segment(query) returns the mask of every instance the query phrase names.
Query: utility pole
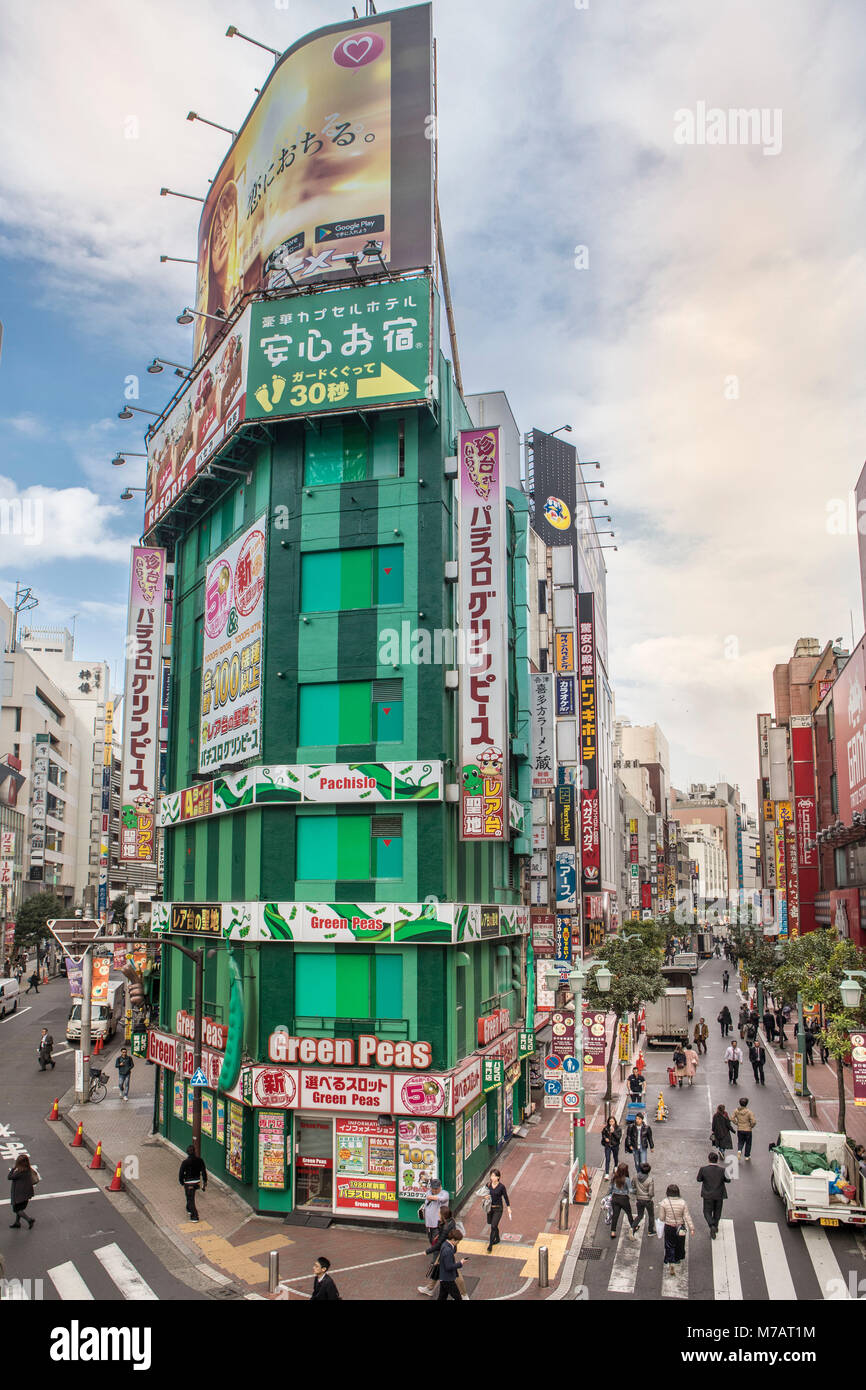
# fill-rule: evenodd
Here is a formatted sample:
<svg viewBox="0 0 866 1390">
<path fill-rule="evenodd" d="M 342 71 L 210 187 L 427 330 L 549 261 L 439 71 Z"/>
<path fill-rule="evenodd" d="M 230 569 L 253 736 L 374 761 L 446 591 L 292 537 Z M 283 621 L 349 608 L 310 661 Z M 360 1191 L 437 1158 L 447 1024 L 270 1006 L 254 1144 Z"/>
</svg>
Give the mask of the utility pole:
<svg viewBox="0 0 866 1390">
<path fill-rule="evenodd" d="M 88 946 L 84 954 L 82 964 L 82 993 L 80 1042 L 81 1064 L 80 1086 L 77 1092 L 77 1102 L 82 1105 L 89 1101 L 91 1046 L 92 999 L 92 979 L 93 975 L 92 946 Z"/>
</svg>

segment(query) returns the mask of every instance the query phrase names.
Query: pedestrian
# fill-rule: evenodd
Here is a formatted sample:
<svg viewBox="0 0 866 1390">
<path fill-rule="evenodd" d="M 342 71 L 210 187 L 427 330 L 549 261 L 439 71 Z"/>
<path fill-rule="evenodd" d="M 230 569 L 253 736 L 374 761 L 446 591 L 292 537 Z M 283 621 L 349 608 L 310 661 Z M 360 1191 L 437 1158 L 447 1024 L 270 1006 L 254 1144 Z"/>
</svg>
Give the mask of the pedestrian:
<svg viewBox="0 0 866 1390">
<path fill-rule="evenodd" d="M 206 1191 L 208 1176 L 204 1160 L 196 1154 L 194 1145 L 190 1144 L 187 1148 L 187 1157 L 180 1165 L 178 1182 L 184 1188 L 186 1200 L 186 1207 L 190 1220 L 199 1221 L 199 1216 L 196 1208 L 195 1195 L 200 1183 L 202 1192 Z"/>
<path fill-rule="evenodd" d="M 686 1065 L 686 1075 L 689 1085 L 693 1085 L 693 1081 L 698 1068 L 698 1055 L 694 1049 L 688 1047 L 685 1049 Z"/>
<path fill-rule="evenodd" d="M 725 1104 L 719 1104 L 712 1118 L 711 1131 L 711 1139 L 714 1147 L 723 1153 L 733 1147 L 732 1137 L 736 1131 L 726 1110 Z"/>
<path fill-rule="evenodd" d="M 729 983 L 730 977 L 729 972 L 726 968 L 723 974 L 722 980 L 723 988 L 723 992 L 728 992 L 729 987 Z"/>
<path fill-rule="evenodd" d="M 456 1259 L 456 1250 L 457 1240 L 453 1234 L 444 1240 L 439 1251 L 439 1290 L 438 1301 L 446 1301 L 450 1298 L 454 1301 L 462 1301 L 462 1297 L 457 1284 L 458 1273 L 465 1261 Z"/>
<path fill-rule="evenodd" d="M 695 1181 L 701 1183 L 701 1196 L 703 1200 L 703 1212 L 710 1230 L 711 1239 L 716 1240 L 728 1180 L 724 1169 L 719 1163 L 719 1156 L 714 1150 L 708 1154 L 708 1163 L 700 1168 Z"/>
<path fill-rule="evenodd" d="M 9 957 L 6 957 L 4 963 L 4 977 L 8 978 L 11 977 L 11 962 Z"/>
<path fill-rule="evenodd" d="M 743 1059 L 742 1051 L 738 1045 L 732 1041 L 726 1050 L 724 1058 L 728 1065 L 729 1081 L 729 1085 L 735 1085 L 738 1079 L 739 1067 Z"/>
<path fill-rule="evenodd" d="M 8 1175 L 8 1179 L 12 1185 L 11 1190 L 11 1205 L 15 1218 L 9 1229 L 20 1228 L 22 1214 L 31 1230 L 36 1220 L 28 1216 L 25 1210 L 34 1193 L 35 1184 L 40 1180 L 39 1171 L 31 1164 L 28 1153 L 22 1152 L 18 1156 Z"/>
<path fill-rule="evenodd" d="M 738 1021 L 738 1030 L 741 1041 L 745 1034 L 745 1029 L 748 1023 L 749 1017 L 749 1010 L 748 1006 L 744 1001 L 740 1007 Z"/>
<path fill-rule="evenodd" d="M 608 1179 L 610 1165 L 612 1160 L 614 1169 L 618 1166 L 620 1145 L 622 1141 L 622 1131 L 614 1116 L 610 1115 L 601 1132 L 601 1141 L 605 1156 L 604 1179 Z"/>
<path fill-rule="evenodd" d="M 38 995 L 39 991 L 39 977 L 38 970 L 35 970 L 28 978 L 28 987 L 24 993 L 28 996 L 33 988 Z"/>
<path fill-rule="evenodd" d="M 642 1163 L 634 1178 L 634 1189 L 636 1201 L 636 1222 L 639 1229 L 645 1211 L 646 1217 L 647 1234 L 655 1237 L 654 1196 L 654 1181 L 651 1176 L 651 1166 L 647 1163 Z"/>
<path fill-rule="evenodd" d="M 707 1039 L 709 1030 L 704 1018 L 702 1016 L 694 1027 L 693 1033 L 694 1043 L 699 1053 L 707 1053 Z"/>
<path fill-rule="evenodd" d="M 806 1052 L 806 1056 L 808 1065 L 813 1065 L 813 1054 L 815 1042 L 815 1035 L 811 1023 L 807 1023 L 804 1030 L 804 1043 Z"/>
<path fill-rule="evenodd" d="M 44 1072 L 49 1064 L 54 1069 L 56 1065 L 53 1059 L 52 1054 L 54 1043 L 52 1035 L 48 1032 L 47 1028 L 43 1027 L 40 1039 L 37 1048 L 37 1054 L 40 1070 Z"/>
<path fill-rule="evenodd" d="M 826 1045 L 826 1037 L 823 1029 L 818 1035 L 818 1041 L 821 1063 L 822 1065 L 827 1063 L 829 1058 L 829 1051 Z"/>
<path fill-rule="evenodd" d="M 611 1188 L 612 1207 L 611 1240 L 616 1238 L 618 1221 L 620 1213 L 624 1212 L 630 1227 L 632 1238 L 636 1237 L 639 1223 L 632 1213 L 630 1197 L 634 1189 L 628 1173 L 628 1167 L 626 1163 L 618 1165 L 614 1173 Z"/>
<path fill-rule="evenodd" d="M 487 1220 L 489 1227 L 489 1237 L 487 1253 L 491 1253 L 493 1245 L 500 1243 L 499 1224 L 503 1213 L 503 1209 L 507 1209 L 510 1221 L 512 1216 L 507 1190 L 502 1182 L 500 1169 L 493 1169 L 490 1177 L 485 1185 L 488 1190 L 490 1203 L 487 1213 Z"/>
<path fill-rule="evenodd" d="M 757 1037 L 757 1026 L 750 1022 L 749 1023 L 745 1031 L 745 1041 L 747 1048 L 751 1048 Z"/>
<path fill-rule="evenodd" d="M 629 1098 L 632 1103 L 642 1103 L 646 1082 L 636 1068 L 633 1068 L 628 1078 Z"/>
<path fill-rule="evenodd" d="M 313 1289 L 310 1297 L 311 1301 L 316 1299 L 330 1301 L 340 1301 L 341 1296 L 333 1279 L 329 1274 L 330 1262 L 328 1258 L 320 1256 L 314 1264 L 314 1278 Z"/>
<path fill-rule="evenodd" d="M 764 1047 L 756 1039 L 749 1048 L 749 1059 L 752 1065 L 754 1077 L 756 1084 L 765 1085 L 764 1069 L 766 1061 L 766 1052 Z"/>
<path fill-rule="evenodd" d="M 671 1183 L 667 1188 L 665 1197 L 660 1206 L 660 1218 L 664 1225 L 664 1264 L 670 1267 L 669 1272 L 673 1274 L 675 1265 L 681 1262 L 685 1255 L 685 1231 L 694 1236 L 694 1226 L 686 1202 L 681 1198 L 679 1186 Z"/>
<path fill-rule="evenodd" d="M 764 1030 L 768 1041 L 772 1044 L 775 1038 L 776 1026 L 775 1015 L 769 1006 L 764 1010 L 763 1019 Z"/>
<path fill-rule="evenodd" d="M 757 1125 L 757 1120 L 750 1108 L 747 1097 L 739 1097 L 739 1107 L 733 1112 L 731 1119 L 737 1131 L 737 1154 L 738 1160 L 743 1157 L 750 1162 L 752 1140 L 752 1134 Z"/>
<path fill-rule="evenodd" d="M 120 1094 L 123 1101 L 128 1101 L 131 1072 L 134 1067 L 134 1063 L 126 1047 L 122 1047 L 120 1054 L 115 1061 L 115 1066 L 118 1072 Z"/>
<path fill-rule="evenodd" d="M 685 1051 L 682 1045 L 678 1043 L 675 1048 L 672 1057 L 672 1062 L 675 1069 L 678 1086 L 681 1088 L 683 1079 L 686 1075 L 687 1065 L 687 1060 Z"/>
<path fill-rule="evenodd" d="M 636 1170 L 647 1161 L 647 1149 L 654 1149 L 652 1129 L 641 1112 L 627 1126 L 625 1147 L 626 1153 L 633 1153 Z"/>
<path fill-rule="evenodd" d="M 721 1028 L 721 1034 L 722 1038 L 726 1038 L 732 1026 L 732 1017 L 728 1006 L 724 1005 L 717 1018 Z"/>
<path fill-rule="evenodd" d="M 785 1030 L 786 1017 L 782 1008 L 777 1010 L 775 1017 L 776 1029 L 778 1036 L 779 1047 L 785 1046 L 788 1040 Z"/>
<path fill-rule="evenodd" d="M 450 1206 L 449 1193 L 442 1188 L 441 1180 L 431 1178 L 427 1196 L 422 1204 L 421 1213 L 426 1229 L 428 1240 L 428 1245 L 432 1245 L 438 1236 L 440 1216 L 442 1208 Z"/>
<path fill-rule="evenodd" d="M 462 1224 L 455 1219 L 450 1208 L 441 1209 L 440 1224 L 436 1239 L 426 1252 L 433 1257 L 428 1270 L 428 1279 L 426 1284 L 418 1287 L 418 1291 L 430 1296 L 438 1293 L 439 1275 L 439 1254 L 444 1240 L 459 1240 L 465 1236 L 465 1230 Z M 463 1276 L 458 1273 L 455 1279 L 462 1299 L 469 1300 Z"/>
</svg>

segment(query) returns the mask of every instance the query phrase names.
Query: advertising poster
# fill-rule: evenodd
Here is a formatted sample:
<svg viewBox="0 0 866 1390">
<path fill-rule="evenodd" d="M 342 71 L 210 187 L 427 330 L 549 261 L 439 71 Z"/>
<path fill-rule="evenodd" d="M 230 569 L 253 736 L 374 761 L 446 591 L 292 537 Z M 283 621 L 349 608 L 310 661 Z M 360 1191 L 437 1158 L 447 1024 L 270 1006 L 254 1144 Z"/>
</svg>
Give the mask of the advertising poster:
<svg viewBox="0 0 866 1390">
<path fill-rule="evenodd" d="M 604 1072 L 606 1065 L 606 1013 L 591 1010 L 585 1006 L 583 1011 L 584 1029 L 584 1071 Z"/>
<path fill-rule="evenodd" d="M 427 1194 L 431 1181 L 439 1177 L 437 1154 L 437 1122 L 432 1120 L 401 1119 L 398 1124 L 398 1197 L 408 1199 L 423 1199 Z M 458 1192 L 462 1186 L 462 1124 L 455 1125 L 456 1142 L 460 1155 L 460 1176 L 456 1184 Z"/>
<path fill-rule="evenodd" d="M 473 1150 L 480 1146 L 482 1139 L 482 1114 L 486 1115 L 486 1107 L 482 1107 L 475 1111 L 472 1118 L 473 1124 Z"/>
<path fill-rule="evenodd" d="M 228 1129 L 226 1145 L 225 1166 L 227 1172 L 239 1180 L 243 1180 L 243 1121 L 244 1115 L 243 1106 L 233 1101 L 228 1102 Z"/>
<path fill-rule="evenodd" d="M 216 1142 L 221 1144 L 225 1142 L 225 1112 L 226 1102 L 221 1098 L 217 1098 L 216 1105 L 216 1117 L 215 1138 Z"/>
<path fill-rule="evenodd" d="M 851 825 L 854 812 L 866 811 L 866 648 L 862 640 L 852 653 L 833 686 L 833 706 L 835 726 L 835 749 L 838 796 L 838 815 L 844 825 Z"/>
<path fill-rule="evenodd" d="M 70 993 L 73 996 L 80 996 L 82 991 L 83 970 L 83 966 L 80 962 L 76 964 L 71 958 L 66 957 L 67 976 Z"/>
<path fill-rule="evenodd" d="M 185 1084 L 183 1080 L 175 1079 L 173 1083 L 173 1112 L 176 1117 L 183 1119 L 185 1108 Z"/>
<path fill-rule="evenodd" d="M 464 1119 L 464 1154 L 465 1158 L 469 1157 L 473 1151 L 473 1128 L 471 1115 L 467 1114 Z"/>
<path fill-rule="evenodd" d="M 555 785 L 556 758 L 555 743 L 555 720 L 553 714 L 553 674 L 530 674 L 531 720 L 531 745 L 532 789 L 552 789 Z"/>
<path fill-rule="evenodd" d="M 285 1112 L 259 1110 L 257 1114 L 258 1120 L 258 1187 L 274 1190 L 283 1190 L 286 1185 L 285 1140 Z"/>
<path fill-rule="evenodd" d="M 193 1119 L 195 1092 L 195 1088 L 190 1085 L 187 1090 L 186 1099 L 186 1122 L 192 1126 Z"/>
<path fill-rule="evenodd" d="M 92 961 L 92 980 L 91 999 L 92 1003 L 105 1003 L 108 998 L 108 988 L 109 978 L 112 967 L 112 955 L 94 955 Z"/>
<path fill-rule="evenodd" d="M 165 1101 L 166 1079 L 166 1071 L 161 1067 L 158 1072 L 158 1118 L 160 1127 L 164 1126 L 165 1118 Z"/>
<path fill-rule="evenodd" d="M 120 846 L 119 857 L 120 862 L 156 863 L 155 807 L 158 784 L 158 763 L 160 728 L 160 685 L 166 550 L 152 547 L 133 547 L 131 557 L 123 715 Z"/>
<path fill-rule="evenodd" d="M 866 1032 L 857 1031 L 850 1034 L 852 1065 L 852 1072 L 854 1103 L 858 1106 L 866 1106 Z"/>
<path fill-rule="evenodd" d="M 573 1011 L 554 1011 L 551 1017 L 552 1027 L 552 1041 L 551 1050 L 553 1055 L 562 1059 L 575 1056 L 575 1016 Z"/>
<path fill-rule="evenodd" d="M 370 1118 L 340 1118 L 335 1121 L 336 1162 L 335 1169 L 335 1210 L 374 1211 L 387 1216 L 397 1216 L 396 1125 L 382 1125 Z"/>
<path fill-rule="evenodd" d="M 432 145 L 428 125 L 432 101 L 430 5 L 421 5 L 318 30 L 297 41 L 279 58 L 211 184 L 199 223 L 196 307 L 200 315 L 229 311 L 244 293 L 278 289 L 294 282 L 301 286 L 348 275 L 347 255 L 363 256 L 372 238 L 380 249 L 371 264 L 399 272 L 432 265 Z M 219 325 L 202 318 L 196 320 L 194 358 L 204 351 Z"/>
<path fill-rule="evenodd" d="M 464 1126 L 459 1120 L 455 1126 L 455 1191 L 459 1193 L 463 1185 L 464 1132 Z"/>
<path fill-rule="evenodd" d="M 205 584 L 205 605 L 201 697 L 201 722 L 199 746 L 199 772 L 220 768 L 224 762 L 242 762 L 261 755 L 261 683 L 263 667 L 263 635 L 266 570 L 266 519 L 264 515 L 208 566 Z"/>
<path fill-rule="evenodd" d="M 202 1134 L 212 1137 L 213 1133 L 213 1096 L 211 1092 L 202 1090 L 201 1103 L 201 1126 Z"/>
<path fill-rule="evenodd" d="M 459 437 L 459 518 L 460 628 L 468 634 L 467 677 L 460 684 L 461 804 L 461 840 L 503 840 L 509 835 L 506 808 L 507 768 L 507 714 L 506 703 L 508 672 L 506 633 L 505 530 L 505 495 L 499 428 L 487 430 L 463 430 Z"/>
</svg>

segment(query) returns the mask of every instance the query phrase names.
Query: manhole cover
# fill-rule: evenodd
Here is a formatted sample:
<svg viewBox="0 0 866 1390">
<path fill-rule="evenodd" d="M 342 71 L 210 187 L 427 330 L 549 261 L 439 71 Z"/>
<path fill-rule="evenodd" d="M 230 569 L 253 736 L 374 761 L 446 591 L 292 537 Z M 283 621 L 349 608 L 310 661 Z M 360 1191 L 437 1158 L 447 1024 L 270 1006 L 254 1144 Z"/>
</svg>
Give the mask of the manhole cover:
<svg viewBox="0 0 866 1390">
<path fill-rule="evenodd" d="M 603 1249 L 596 1247 L 586 1247 L 581 1248 L 579 1259 L 586 1260 L 597 1260 L 603 1257 Z"/>
</svg>

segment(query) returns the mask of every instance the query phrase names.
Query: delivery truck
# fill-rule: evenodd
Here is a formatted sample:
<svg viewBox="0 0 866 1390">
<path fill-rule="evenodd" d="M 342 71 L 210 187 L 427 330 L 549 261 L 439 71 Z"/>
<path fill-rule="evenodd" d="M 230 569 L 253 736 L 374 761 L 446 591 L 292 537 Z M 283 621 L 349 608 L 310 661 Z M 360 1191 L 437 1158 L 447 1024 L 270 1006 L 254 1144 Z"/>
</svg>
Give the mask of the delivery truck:
<svg viewBox="0 0 866 1390">
<path fill-rule="evenodd" d="M 698 931 L 695 935 L 695 944 L 697 954 L 700 959 L 708 959 L 712 957 L 714 952 L 713 935 L 710 931 Z"/>
<path fill-rule="evenodd" d="M 674 954 L 672 963 L 674 967 L 689 970 L 692 974 L 696 974 L 698 970 L 698 956 L 696 952 L 690 951 L 682 951 Z"/>
<path fill-rule="evenodd" d="M 824 1227 L 837 1227 L 841 1225 L 866 1226 L 866 1180 L 861 1173 L 850 1142 L 844 1134 L 818 1131 L 784 1131 L 779 1134 L 777 1145 L 771 1149 L 772 1161 L 771 1187 L 783 1203 L 788 1224 L 816 1223 Z"/>
<path fill-rule="evenodd" d="M 108 997 L 106 1002 L 93 1002 L 91 1006 L 91 1039 L 101 1038 L 106 1041 L 112 1038 L 125 1017 L 126 1003 L 126 982 L 122 980 L 108 982 Z M 81 1033 L 81 1016 L 82 1000 L 80 996 L 73 998 L 66 1026 L 66 1040 L 71 1043 L 80 1041 Z"/>
<path fill-rule="evenodd" d="M 657 1001 L 645 1003 L 645 1027 L 648 1046 L 674 1046 L 687 1043 L 688 1037 L 688 1001 L 686 989 L 673 987 L 666 989 L 664 993 Z"/>
</svg>

